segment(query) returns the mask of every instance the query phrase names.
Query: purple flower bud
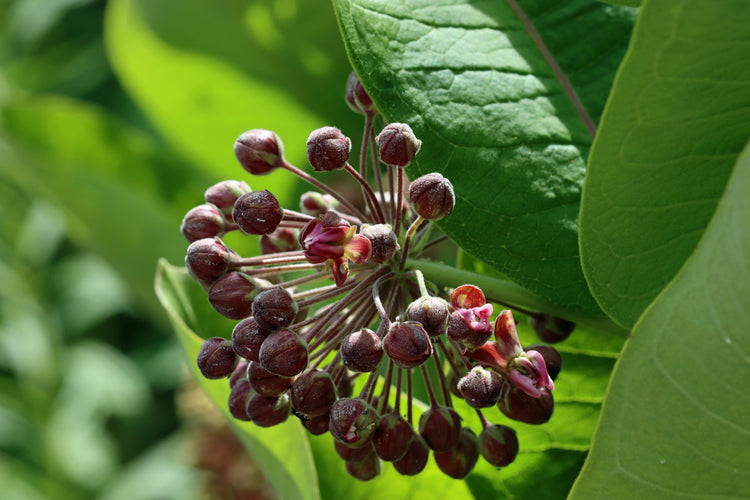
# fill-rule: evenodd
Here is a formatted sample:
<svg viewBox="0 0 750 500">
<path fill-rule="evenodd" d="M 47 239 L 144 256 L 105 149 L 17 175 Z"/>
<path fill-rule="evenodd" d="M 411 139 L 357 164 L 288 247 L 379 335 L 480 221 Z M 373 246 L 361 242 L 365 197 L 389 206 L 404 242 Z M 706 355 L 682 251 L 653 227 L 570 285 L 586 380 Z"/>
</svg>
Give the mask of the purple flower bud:
<svg viewBox="0 0 750 500">
<path fill-rule="evenodd" d="M 447 451 L 434 453 L 435 461 L 442 472 L 455 479 L 463 479 L 469 474 L 477 462 L 479 455 L 479 450 L 475 433 L 469 428 L 463 427 L 460 432 L 460 438 L 455 448 Z"/>
<path fill-rule="evenodd" d="M 335 450 L 340 457 L 347 462 L 351 462 L 354 463 L 359 462 L 369 457 L 374 452 L 371 443 L 357 448 L 351 447 L 345 443 L 340 441 L 334 441 L 334 446 Z"/>
<path fill-rule="evenodd" d="M 377 369 L 383 356 L 383 348 L 381 340 L 372 330 L 365 329 L 350 333 L 343 341 L 340 348 L 343 364 L 349 369 L 356 372 L 371 372 Z"/>
<path fill-rule="evenodd" d="M 458 414 L 452 408 L 440 406 L 432 406 L 421 415 L 419 423 L 419 433 L 425 440 L 430 449 L 437 451 L 446 451 L 452 449 L 458 442 L 461 426 L 461 420 Z"/>
<path fill-rule="evenodd" d="M 421 141 L 417 139 L 409 125 L 402 123 L 390 123 L 376 136 L 376 141 L 378 145 L 380 158 L 385 164 L 400 167 L 407 167 L 415 157 L 421 146 Z"/>
<path fill-rule="evenodd" d="M 390 261 L 395 253 L 400 247 L 396 236 L 389 224 L 378 224 L 374 225 L 363 225 L 360 230 L 360 234 L 370 240 L 372 252 L 369 260 L 376 263 L 384 263 Z"/>
<path fill-rule="evenodd" d="M 251 192 L 250 186 L 243 181 L 231 180 L 225 180 L 213 185 L 205 191 L 204 196 L 207 203 L 215 205 L 224 215 L 231 216 L 235 202 L 238 198 L 244 194 Z"/>
<path fill-rule="evenodd" d="M 426 466 L 429 456 L 429 449 L 423 438 L 415 434 L 410 445 L 403 457 L 393 462 L 394 468 L 402 475 L 412 476 L 420 473 Z"/>
<path fill-rule="evenodd" d="M 478 441 L 480 454 L 489 463 L 497 467 L 503 467 L 508 465 L 515 460 L 519 450 L 519 445 L 516 433 L 512 428 L 502 425 L 487 425 L 480 434 Z"/>
<path fill-rule="evenodd" d="M 502 385 L 501 376 L 494 371 L 477 366 L 472 369 L 467 375 L 460 379 L 458 383 L 458 388 L 469 406 L 476 408 L 488 408 L 494 406 L 497 402 L 501 395 Z"/>
<path fill-rule="evenodd" d="M 382 460 L 389 461 L 394 461 L 403 457 L 406 453 L 415 435 L 411 426 L 398 412 L 391 412 L 381 417 L 376 428 L 373 439 L 373 445 L 376 453 Z"/>
<path fill-rule="evenodd" d="M 488 308 L 491 315 L 492 305 L 488 304 L 480 308 L 458 310 L 451 313 L 446 331 L 447 336 L 451 339 L 461 344 L 470 350 L 479 348 L 486 343 L 492 334 L 491 324 L 487 318 L 488 329 L 481 327 L 481 320 L 486 313 L 481 309 Z M 476 320 L 467 321 L 466 316 L 461 314 L 461 312 L 469 312 Z"/>
<path fill-rule="evenodd" d="M 318 217 L 329 211 L 335 211 L 339 205 L 339 201 L 331 195 L 312 191 L 304 192 L 300 199 L 300 207 L 302 212 L 310 216 Z"/>
<path fill-rule="evenodd" d="M 213 283 L 209 289 L 208 294 L 208 298 L 211 305 L 218 313 L 227 318 L 236 320 L 245 318 L 249 316 L 252 310 L 253 301 L 258 293 L 258 289 L 253 278 L 243 273 L 237 272 L 229 272 Z"/>
<path fill-rule="evenodd" d="M 260 245 L 261 253 L 265 255 L 301 249 L 298 242 L 298 231 L 289 228 L 281 227 L 277 227 L 277 229 L 268 235 L 261 235 L 260 240 Z"/>
<path fill-rule="evenodd" d="M 291 377 L 299 374 L 307 367 L 308 357 L 307 343 L 294 332 L 287 329 L 279 329 L 273 333 L 263 341 L 259 354 L 259 360 L 263 367 L 270 372 L 280 376 Z"/>
<path fill-rule="evenodd" d="M 345 99 L 349 107 L 356 113 L 364 115 L 373 115 L 377 113 L 375 106 L 371 98 L 364 88 L 355 72 L 352 72 L 348 78 L 346 90 Z"/>
<path fill-rule="evenodd" d="M 556 343 L 567 339 L 575 328 L 576 323 L 561 318 L 542 313 L 538 313 L 529 317 L 530 323 L 535 332 L 542 341 L 549 343 Z"/>
<path fill-rule="evenodd" d="M 298 312 L 298 307 L 291 295 L 286 289 L 279 287 L 273 287 L 262 291 L 256 296 L 252 304 L 252 312 L 258 325 L 263 329 L 268 331 L 286 327 L 292 324 Z"/>
<path fill-rule="evenodd" d="M 380 462 L 376 454 L 371 452 L 371 453 L 360 461 L 354 462 L 346 461 L 346 471 L 353 477 L 362 481 L 367 481 L 372 479 L 379 475 L 381 468 Z"/>
<path fill-rule="evenodd" d="M 229 382 L 230 387 L 232 387 L 242 380 L 247 381 L 247 373 L 248 363 L 245 359 L 240 359 L 230 377 Z"/>
<path fill-rule="evenodd" d="M 191 243 L 187 250 L 186 263 L 189 274 L 206 289 L 215 281 L 227 272 L 230 266 L 231 260 L 231 255 L 228 249 L 220 239 L 216 238 L 204 238 Z"/>
<path fill-rule="evenodd" d="M 253 317 L 248 317 L 237 324 L 234 328 L 232 334 L 232 345 L 235 352 L 240 356 L 249 361 L 259 361 L 259 354 L 263 342 L 271 333 L 261 329 Z"/>
<path fill-rule="evenodd" d="M 269 190 L 264 191 L 255 191 L 247 193 L 239 197 L 233 207 L 232 216 L 234 221 L 243 233 L 253 235 L 271 234 L 278 227 L 284 216 L 284 211 L 280 206 L 275 196 Z"/>
<path fill-rule="evenodd" d="M 302 424 L 307 430 L 310 434 L 315 435 L 321 435 L 329 431 L 329 414 L 327 413 L 318 417 L 314 417 L 307 419 L 302 418 Z"/>
<path fill-rule="evenodd" d="M 390 327 L 388 332 L 383 341 L 383 348 L 387 355 L 401 368 L 414 368 L 421 365 L 431 357 L 432 353 L 432 345 L 428 334 L 420 324 L 412 321 L 405 322 L 393 322 Z"/>
<path fill-rule="evenodd" d="M 504 385 L 501 397 L 497 405 L 501 412 L 509 418 L 521 422 L 534 425 L 538 425 L 548 422 L 552 415 L 554 410 L 554 400 L 552 394 L 546 391 L 538 397 L 533 397 L 516 387 L 509 381 L 503 380 Z"/>
<path fill-rule="evenodd" d="M 336 399 L 336 390 L 332 379 L 329 373 L 316 369 L 301 374 L 292 384 L 290 393 L 292 406 L 301 413 L 309 417 L 316 417 L 328 414 Z"/>
<path fill-rule="evenodd" d="M 343 169 L 347 163 L 351 147 L 351 141 L 338 129 L 334 127 L 323 127 L 312 132 L 307 141 L 307 156 L 310 163 L 313 167 L 315 171 L 329 171 Z"/>
<path fill-rule="evenodd" d="M 417 214 L 428 220 L 439 220 L 449 215 L 453 210 L 455 203 L 455 198 L 453 186 L 448 179 L 437 173 L 430 173 L 418 178 L 410 184 L 409 193 L 409 197 Z"/>
<path fill-rule="evenodd" d="M 268 371 L 258 362 L 251 362 L 248 367 L 247 373 L 247 377 L 251 387 L 259 394 L 266 396 L 279 396 L 288 390 L 292 382 L 292 378 L 277 375 Z"/>
<path fill-rule="evenodd" d="M 197 359 L 197 365 L 204 377 L 210 379 L 217 379 L 227 377 L 231 375 L 235 367 L 238 358 L 232 348 L 231 342 L 221 337 L 213 337 L 204 341 L 200 349 Z"/>
<path fill-rule="evenodd" d="M 417 322 L 421 324 L 430 337 L 437 337 L 446 332 L 448 321 L 450 314 L 448 303 L 444 300 L 438 297 L 423 296 L 410 303 L 406 313 L 409 320 Z"/>
<path fill-rule="evenodd" d="M 206 203 L 193 208 L 187 212 L 182 221 L 180 230 L 187 241 L 191 243 L 204 238 L 220 237 L 226 232 L 226 220 L 219 208 L 212 204 Z"/>
<path fill-rule="evenodd" d="M 241 380 L 232 386 L 228 400 L 228 408 L 232 416 L 238 420 L 247 421 L 251 420 L 251 418 L 247 412 L 247 403 L 252 394 L 252 390 L 247 380 Z"/>
<path fill-rule="evenodd" d="M 245 170 L 254 175 L 263 175 L 269 173 L 274 170 L 282 164 L 284 160 L 283 156 L 284 150 L 283 144 L 279 136 L 270 130 L 254 129 L 245 132 L 239 136 L 234 145 L 234 152 L 239 162 Z"/>
<path fill-rule="evenodd" d="M 370 445 L 372 435 L 377 424 L 377 413 L 364 399 L 339 399 L 332 407 L 330 413 L 330 431 L 334 438 L 352 447 L 356 448 Z"/>
<path fill-rule="evenodd" d="M 261 427 L 269 427 L 277 425 L 285 421 L 289 416 L 291 409 L 289 398 L 287 394 L 283 394 L 277 397 L 269 397 L 258 394 L 253 394 L 249 399 L 247 405 L 247 413 L 255 424 Z"/>
</svg>

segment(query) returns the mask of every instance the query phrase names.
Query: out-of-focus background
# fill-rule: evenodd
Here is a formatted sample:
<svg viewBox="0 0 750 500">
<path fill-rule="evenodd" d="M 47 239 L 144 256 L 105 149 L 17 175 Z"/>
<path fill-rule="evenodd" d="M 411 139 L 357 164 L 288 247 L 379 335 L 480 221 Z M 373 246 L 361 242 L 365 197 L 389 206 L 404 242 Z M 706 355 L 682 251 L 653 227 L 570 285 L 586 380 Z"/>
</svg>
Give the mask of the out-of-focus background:
<svg viewBox="0 0 750 500">
<path fill-rule="evenodd" d="M 231 150 L 235 138 L 247 128 L 275 129 L 285 142 L 287 158 L 305 167 L 304 142 L 312 128 L 336 124 L 357 142 L 362 119 L 348 110 L 342 99 L 349 67 L 332 8 L 329 3 L 298 0 L 4 0 L 0 2 L 0 486 L 0 499 L 112 499 L 273 498 L 273 494 L 201 392 L 192 386 L 180 349 L 153 291 L 153 278 L 159 256 L 179 265 L 187 245 L 178 228 L 185 211 L 201 203 L 205 188 L 222 179 L 244 179 L 255 189 L 271 189 L 288 207 L 302 188 L 282 173 L 252 180 L 238 165 Z"/>
</svg>

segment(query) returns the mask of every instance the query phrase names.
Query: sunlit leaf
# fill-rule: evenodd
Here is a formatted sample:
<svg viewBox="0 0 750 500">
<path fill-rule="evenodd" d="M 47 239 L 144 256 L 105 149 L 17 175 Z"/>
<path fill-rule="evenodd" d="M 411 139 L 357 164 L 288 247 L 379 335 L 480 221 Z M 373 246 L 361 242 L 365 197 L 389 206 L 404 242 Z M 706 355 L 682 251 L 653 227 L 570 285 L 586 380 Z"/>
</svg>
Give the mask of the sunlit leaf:
<svg viewBox="0 0 750 500">
<path fill-rule="evenodd" d="M 747 498 L 750 494 L 750 427 L 746 413 L 750 403 L 745 380 L 750 364 L 750 313 L 747 306 L 750 295 L 750 197 L 750 148 L 746 148 L 739 159 L 714 216 L 690 259 L 640 319 L 616 369 L 590 456 L 572 494 L 572 498 Z"/>
<path fill-rule="evenodd" d="M 750 66 L 746 63 L 750 46 L 750 6 L 744 1 L 705 2 L 698 0 L 682 0 L 674 2 L 646 2 L 642 9 L 631 47 L 620 71 L 591 154 L 582 203 L 581 221 L 581 251 L 584 270 L 593 294 L 603 309 L 618 323 L 630 328 L 647 306 L 675 275 L 695 247 L 714 211 L 735 161 L 750 134 Z"/>
</svg>

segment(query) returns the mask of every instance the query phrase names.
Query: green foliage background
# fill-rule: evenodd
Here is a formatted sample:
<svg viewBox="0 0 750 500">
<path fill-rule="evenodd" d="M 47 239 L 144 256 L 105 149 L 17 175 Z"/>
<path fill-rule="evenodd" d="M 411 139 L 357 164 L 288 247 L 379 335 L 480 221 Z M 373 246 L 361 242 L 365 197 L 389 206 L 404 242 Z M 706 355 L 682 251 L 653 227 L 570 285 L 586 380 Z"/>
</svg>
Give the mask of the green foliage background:
<svg viewBox="0 0 750 500">
<path fill-rule="evenodd" d="M 202 498 L 202 478 L 194 472 L 189 424 L 174 404 L 203 337 L 230 332 L 231 324 L 212 315 L 180 268 L 186 246 L 178 223 L 211 183 L 228 178 L 246 179 L 254 189 L 270 189 L 289 207 L 303 188 L 282 174 L 247 180 L 230 151 L 234 138 L 248 128 L 270 128 L 282 135 L 290 161 L 304 168 L 304 141 L 312 128 L 334 124 L 357 142 L 362 121 L 343 104 L 344 83 L 353 66 L 388 120 L 409 122 L 424 142 L 415 171 L 442 171 L 459 193 L 456 213 L 441 226 L 471 255 L 459 270 L 438 263 L 424 269 L 428 277 L 444 287 L 475 280 L 492 295 L 575 319 L 581 326 L 560 348 L 566 366 L 557 383 L 555 416 L 542 428 L 517 424 L 522 453 L 512 467 L 499 471 L 481 463 L 464 483 L 446 479 L 432 463 L 421 477 L 404 479 L 385 466 L 383 476 L 368 484 L 349 480 L 327 437 L 311 439 L 292 421 L 275 430 L 234 424 L 280 498 L 432 498 L 436 491 L 458 498 L 588 498 L 742 497 L 750 495 L 750 434 L 747 397 L 750 261 L 747 140 L 750 135 L 750 7 L 743 0 L 547 1 L 443 1 L 335 0 L 332 5 L 300 0 L 58 0 L 14 0 L 0 4 L 0 388 L 0 482 L 9 498 Z M 549 59 L 556 61 L 598 130 L 594 140 Z M 220 382 L 200 382 L 224 413 L 227 388 Z M 523 323 L 521 333 L 530 342 L 531 330 Z M 550 57 L 533 37 L 537 31 Z M 152 281 L 157 268 L 157 300 Z"/>
</svg>

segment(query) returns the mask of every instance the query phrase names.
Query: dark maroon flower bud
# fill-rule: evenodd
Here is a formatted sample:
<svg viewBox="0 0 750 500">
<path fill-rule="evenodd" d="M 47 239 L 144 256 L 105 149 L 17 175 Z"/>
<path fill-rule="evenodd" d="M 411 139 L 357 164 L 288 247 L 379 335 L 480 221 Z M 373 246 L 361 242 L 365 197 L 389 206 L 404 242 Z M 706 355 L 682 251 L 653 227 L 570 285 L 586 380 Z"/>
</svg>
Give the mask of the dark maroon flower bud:
<svg viewBox="0 0 750 500">
<path fill-rule="evenodd" d="M 318 417 L 306 418 L 301 418 L 303 426 L 307 429 L 310 434 L 315 435 L 321 435 L 329 431 L 329 414 L 327 413 Z"/>
<path fill-rule="evenodd" d="M 329 423 L 330 427 L 330 431 L 334 438 L 354 448 L 370 445 L 372 435 L 377 424 L 377 413 L 364 399 L 356 399 L 340 399 L 335 402 L 331 409 Z"/>
<path fill-rule="evenodd" d="M 258 362 L 250 362 L 247 372 L 247 377 L 251 387 L 259 394 L 266 396 L 278 396 L 287 391 L 292 383 L 291 378 L 274 374 L 268 371 Z"/>
<path fill-rule="evenodd" d="M 277 229 L 268 235 L 260 235 L 260 245 L 261 253 L 265 255 L 296 250 L 300 249 L 298 238 L 298 231 L 289 228 L 281 227 L 277 227 Z"/>
<path fill-rule="evenodd" d="M 530 323 L 539 338 L 543 341 L 549 343 L 558 343 L 568 338 L 575 328 L 576 323 L 561 318 L 542 313 L 538 313 L 529 317 Z"/>
<path fill-rule="evenodd" d="M 231 180 L 225 180 L 213 185 L 205 191 L 204 196 L 207 203 L 215 205 L 223 214 L 231 217 L 234 205 L 237 199 L 244 194 L 251 192 L 250 186 L 243 181 Z"/>
<path fill-rule="evenodd" d="M 377 224 L 375 225 L 363 225 L 360 229 L 360 234 L 370 240 L 372 248 L 371 252 L 370 261 L 377 263 L 384 263 L 390 261 L 395 253 L 400 247 L 397 237 L 389 224 Z"/>
<path fill-rule="evenodd" d="M 261 329 L 253 317 L 248 317 L 237 324 L 234 328 L 232 334 L 232 343 L 234 351 L 240 356 L 249 361 L 259 361 L 259 354 L 263 342 L 271 333 Z"/>
<path fill-rule="evenodd" d="M 467 375 L 460 379 L 458 383 L 458 388 L 461 392 L 468 405 L 474 408 L 489 408 L 496 404 L 500 396 L 503 385 L 500 375 L 494 371 L 477 366 L 472 369 Z"/>
<path fill-rule="evenodd" d="M 258 235 L 269 234 L 276 230 L 284 216 L 284 210 L 280 206 L 275 196 L 269 190 L 263 191 L 255 191 L 247 193 L 238 198 L 233 208 L 232 215 L 234 221 L 243 233 L 253 235 Z"/>
<path fill-rule="evenodd" d="M 247 403 L 252 394 L 252 391 L 249 383 L 245 380 L 241 380 L 232 386 L 228 400 L 228 408 L 232 416 L 238 420 L 247 421 L 251 420 L 251 418 L 247 412 Z"/>
<path fill-rule="evenodd" d="M 458 441 L 461 428 L 461 420 L 456 411 L 449 407 L 437 406 L 432 406 L 421 415 L 419 423 L 419 433 L 425 440 L 430 449 L 437 451 L 446 451 L 452 449 Z"/>
<path fill-rule="evenodd" d="M 533 344 L 524 349 L 525 351 L 529 351 L 533 350 L 539 352 L 542 356 L 544 360 L 549 377 L 553 380 L 555 380 L 561 371 L 562 365 L 562 358 L 559 352 L 554 347 L 541 344 Z"/>
<path fill-rule="evenodd" d="M 307 141 L 307 156 L 310 163 L 313 167 L 315 171 L 330 171 L 344 168 L 348 160 L 351 147 L 351 141 L 338 129 L 334 127 L 323 127 L 312 132 Z"/>
<path fill-rule="evenodd" d="M 336 388 L 337 394 L 339 398 L 351 398 L 353 391 L 353 386 L 354 380 L 357 376 L 351 376 L 345 375 L 336 383 Z"/>
<path fill-rule="evenodd" d="M 449 304 L 444 300 L 437 297 L 424 296 L 417 299 L 410 304 L 407 309 L 407 316 L 410 321 L 419 322 L 423 327 L 430 337 L 437 337 L 445 333 L 450 315 Z"/>
<path fill-rule="evenodd" d="M 247 373 L 248 363 L 245 359 L 240 359 L 230 377 L 229 382 L 230 387 L 233 387 L 238 382 L 242 380 L 247 380 Z"/>
<path fill-rule="evenodd" d="M 185 238 L 191 243 L 204 238 L 220 237 L 226 232 L 226 220 L 220 209 L 212 204 L 206 203 L 193 208 L 187 212 L 182 221 L 180 230 Z"/>
<path fill-rule="evenodd" d="M 421 141 L 417 139 L 409 125 L 402 123 L 391 123 L 384 128 L 376 138 L 379 150 L 380 159 L 387 165 L 402 167 L 408 166 L 415 157 L 421 146 Z"/>
<path fill-rule="evenodd" d="M 373 445 L 376 453 L 382 460 L 389 461 L 394 461 L 399 459 L 405 455 L 415 435 L 411 426 L 398 412 L 391 412 L 381 417 L 376 428 L 373 439 Z"/>
<path fill-rule="evenodd" d="M 429 449 L 423 438 L 415 434 L 410 445 L 403 457 L 393 462 L 394 468 L 402 475 L 412 476 L 420 473 L 426 466 L 429 456 Z"/>
<path fill-rule="evenodd" d="M 373 453 L 373 449 L 370 443 L 364 446 L 356 448 L 351 447 L 343 442 L 334 440 L 334 446 L 335 450 L 340 457 L 347 462 L 358 462 L 363 460 Z"/>
<path fill-rule="evenodd" d="M 229 250 L 219 238 L 204 238 L 191 243 L 187 250 L 186 263 L 189 274 L 205 288 L 207 288 L 220 277 L 226 273 L 229 268 L 231 261 L 231 255 Z"/>
<path fill-rule="evenodd" d="M 364 88 L 355 72 L 352 72 L 349 77 L 347 83 L 345 99 L 350 108 L 356 113 L 364 115 L 373 115 L 377 113 L 375 106 L 371 98 Z"/>
<path fill-rule="evenodd" d="M 554 410 L 554 400 L 552 394 L 548 391 L 542 392 L 540 397 L 536 398 L 529 395 L 522 390 L 516 387 L 509 381 L 503 380 L 503 388 L 501 397 L 497 404 L 502 413 L 511 419 L 525 423 L 534 425 L 538 425 L 548 422 L 552 415 Z"/>
<path fill-rule="evenodd" d="M 208 379 L 217 379 L 227 377 L 231 375 L 235 367 L 237 361 L 237 357 L 231 346 L 232 342 L 220 337 L 213 337 L 204 341 L 200 349 L 197 359 L 197 365 L 204 377 Z"/>
<path fill-rule="evenodd" d="M 447 336 L 451 339 L 463 345 L 471 350 L 481 347 L 492 335 L 491 324 L 488 323 L 490 329 L 474 328 L 468 323 L 459 311 L 454 311 L 450 316 L 448 325 L 446 331 Z"/>
<path fill-rule="evenodd" d="M 287 377 L 292 377 L 299 374 L 307 367 L 308 357 L 308 352 L 307 343 L 294 332 L 287 329 L 281 329 L 276 331 L 263 341 L 259 354 L 259 360 L 263 367 L 270 372 L 279 375 Z"/>
<path fill-rule="evenodd" d="M 383 356 L 383 346 L 381 341 L 377 334 L 371 330 L 365 328 L 351 333 L 343 340 L 339 351 L 341 355 L 343 364 L 349 369 L 356 372 L 371 372 L 377 369 Z"/>
<path fill-rule="evenodd" d="M 487 425 L 481 432 L 478 440 L 479 450 L 483 458 L 489 463 L 497 467 L 503 467 L 508 465 L 515 460 L 519 450 L 519 445 L 516 433 L 512 428 L 502 425 Z"/>
<path fill-rule="evenodd" d="M 339 201 L 331 195 L 312 191 L 304 192 L 300 199 L 300 207 L 302 212 L 308 215 L 315 217 L 321 216 L 328 211 L 336 211 L 339 205 Z"/>
<path fill-rule="evenodd" d="M 212 307 L 220 314 L 228 318 L 237 320 L 245 318 L 249 316 L 252 310 L 253 301 L 259 292 L 253 278 L 243 273 L 234 271 L 227 273 L 212 284 L 208 292 L 208 299 Z"/>
<path fill-rule="evenodd" d="M 269 397 L 258 394 L 253 394 L 249 399 L 247 405 L 247 413 L 255 424 L 261 427 L 270 427 L 284 422 L 289 416 L 291 409 L 289 398 L 287 394 L 283 394 L 277 397 Z"/>
<path fill-rule="evenodd" d="M 280 328 L 284 328 L 292 324 L 298 312 L 298 307 L 291 295 L 287 290 L 281 287 L 274 287 L 262 291 L 256 296 L 252 304 L 252 312 L 259 326 L 266 330 L 275 330 Z"/>
<path fill-rule="evenodd" d="M 328 414 L 332 406 L 336 400 L 336 392 L 334 384 L 328 372 L 315 369 L 299 375 L 292 385 L 290 393 L 292 406 L 298 411 L 309 417 L 316 417 Z"/>
<path fill-rule="evenodd" d="M 479 452 L 476 434 L 470 429 L 465 427 L 461 429 L 459 441 L 456 447 L 448 451 L 434 453 L 435 460 L 441 471 L 447 475 L 455 479 L 463 479 L 470 473 L 478 460 Z"/>
<path fill-rule="evenodd" d="M 419 366 L 431 357 L 432 353 L 432 345 L 428 335 L 421 324 L 410 321 L 405 322 L 393 322 L 390 327 L 388 332 L 383 341 L 383 348 L 387 355 L 393 360 L 395 364 L 402 368 L 414 368 Z"/>
<path fill-rule="evenodd" d="M 417 214 L 428 220 L 439 220 L 449 215 L 453 210 L 455 203 L 454 189 L 450 181 L 438 173 L 430 173 L 418 178 L 411 183 L 409 190 L 409 197 Z"/>
<path fill-rule="evenodd" d="M 283 163 L 284 149 L 283 143 L 277 134 L 269 130 L 253 129 L 245 132 L 239 136 L 234 145 L 234 152 L 239 162 L 245 170 L 254 175 L 261 175 L 269 173 L 277 168 Z"/>
<path fill-rule="evenodd" d="M 367 481 L 372 479 L 379 475 L 381 468 L 380 461 L 375 453 L 371 452 L 367 457 L 357 462 L 346 461 L 346 471 L 353 477 L 362 481 Z"/>
</svg>

